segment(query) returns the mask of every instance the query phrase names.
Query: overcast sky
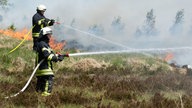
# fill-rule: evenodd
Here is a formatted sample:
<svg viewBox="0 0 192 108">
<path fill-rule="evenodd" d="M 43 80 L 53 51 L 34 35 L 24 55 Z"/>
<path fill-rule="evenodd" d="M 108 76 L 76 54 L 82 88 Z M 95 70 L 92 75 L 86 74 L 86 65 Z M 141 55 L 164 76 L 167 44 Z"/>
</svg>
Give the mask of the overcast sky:
<svg viewBox="0 0 192 108">
<path fill-rule="evenodd" d="M 191 7 L 192 1 L 190 0 L 53 0 L 9 0 L 9 2 L 13 4 L 14 8 L 12 8 L 8 13 L 1 12 L 0 15 L 3 14 L 4 16 L 4 21 L 1 25 L 5 26 L 14 23 L 19 27 L 23 27 L 31 25 L 31 18 L 36 11 L 36 7 L 40 4 L 44 4 L 47 8 L 45 15 L 49 18 L 55 19 L 59 17 L 61 21 L 69 24 L 74 17 L 80 26 L 85 28 L 91 24 L 101 24 L 105 23 L 105 26 L 110 25 L 110 24 L 114 17 L 118 16 L 122 16 L 122 21 L 126 24 L 127 28 L 133 29 L 142 24 L 145 19 L 146 14 L 150 9 L 154 9 L 154 13 L 156 17 L 157 27 L 161 27 L 163 28 L 167 27 L 172 24 L 177 11 L 183 9 L 185 10 L 185 22 L 191 25 L 192 19 L 192 5 Z M 25 19 L 25 21 L 22 20 Z"/>
</svg>

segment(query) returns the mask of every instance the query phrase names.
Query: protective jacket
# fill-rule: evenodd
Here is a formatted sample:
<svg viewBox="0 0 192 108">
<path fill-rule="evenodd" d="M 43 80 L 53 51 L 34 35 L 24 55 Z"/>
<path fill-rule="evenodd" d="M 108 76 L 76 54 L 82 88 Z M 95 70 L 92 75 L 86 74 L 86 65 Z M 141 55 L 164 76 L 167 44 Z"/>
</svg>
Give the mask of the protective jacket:
<svg viewBox="0 0 192 108">
<path fill-rule="evenodd" d="M 36 73 L 36 76 L 51 75 L 53 75 L 52 61 L 56 62 L 58 61 L 58 57 L 54 53 L 50 47 L 49 44 L 43 41 L 39 41 L 37 47 L 38 45 L 38 64 L 41 60 L 45 59 L 44 60 L 39 67 L 39 68 Z"/>
<path fill-rule="evenodd" d="M 39 37 L 39 33 L 40 31 L 43 27 L 52 26 L 53 24 L 53 22 L 49 19 L 44 16 L 44 15 L 39 12 L 38 12 L 33 16 L 32 21 L 32 23 L 34 27 L 32 31 L 32 35 L 34 39 L 34 37 Z"/>
</svg>

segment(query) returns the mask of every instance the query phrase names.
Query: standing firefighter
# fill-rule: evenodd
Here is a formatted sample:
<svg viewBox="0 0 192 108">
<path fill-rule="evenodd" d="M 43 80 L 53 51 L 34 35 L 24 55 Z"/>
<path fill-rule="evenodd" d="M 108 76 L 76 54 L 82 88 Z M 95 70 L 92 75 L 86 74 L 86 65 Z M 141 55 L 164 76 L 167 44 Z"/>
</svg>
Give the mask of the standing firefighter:
<svg viewBox="0 0 192 108">
<path fill-rule="evenodd" d="M 40 64 L 39 68 L 36 73 L 37 78 L 36 91 L 41 93 L 43 95 L 41 96 L 46 96 L 50 95 L 50 94 L 52 90 L 53 83 L 53 79 L 54 75 L 52 65 L 52 60 L 53 62 L 62 61 L 64 59 L 64 55 L 59 55 L 54 53 L 50 47 L 49 45 L 49 41 L 51 37 L 52 33 L 52 30 L 48 27 L 44 27 L 46 28 L 42 28 L 40 32 L 40 35 L 37 41 L 38 41 L 37 47 L 38 59 L 38 64 L 41 60 L 45 60 Z"/>
<path fill-rule="evenodd" d="M 55 20 L 51 19 L 51 20 L 47 18 L 44 16 L 44 12 L 46 11 L 46 6 L 42 5 L 39 5 L 36 10 L 37 12 L 34 16 L 33 14 L 32 20 L 32 24 L 34 28 L 33 27 L 32 34 L 34 46 L 33 44 L 33 50 L 37 51 L 35 50 L 37 50 L 36 47 L 38 45 L 36 45 L 39 35 L 40 30 L 44 27 L 51 26 L 55 23 Z"/>
</svg>

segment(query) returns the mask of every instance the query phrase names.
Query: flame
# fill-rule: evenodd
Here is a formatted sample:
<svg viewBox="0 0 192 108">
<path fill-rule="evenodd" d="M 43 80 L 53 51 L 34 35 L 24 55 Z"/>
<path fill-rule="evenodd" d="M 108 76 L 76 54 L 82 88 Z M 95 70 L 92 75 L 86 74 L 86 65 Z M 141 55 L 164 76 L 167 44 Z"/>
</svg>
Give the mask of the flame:
<svg viewBox="0 0 192 108">
<path fill-rule="evenodd" d="M 55 50 L 62 50 L 65 45 L 66 45 L 66 41 L 62 40 L 61 42 L 56 41 L 52 36 L 49 43 L 51 48 Z"/>
<path fill-rule="evenodd" d="M 174 56 L 173 53 L 167 53 L 166 57 L 164 59 L 165 61 L 169 61 L 169 60 L 173 59 Z"/>
<path fill-rule="evenodd" d="M 25 28 L 20 31 L 14 31 L 10 29 L 2 30 L 0 28 L 0 34 L 3 34 L 5 36 L 9 36 L 20 40 L 24 39 L 24 37 L 28 34 L 29 30 Z M 52 49 L 57 50 L 62 50 L 65 45 L 66 45 L 66 41 L 62 41 L 60 42 L 56 41 L 52 36 L 50 42 L 51 43 L 49 43 Z M 32 40 L 32 38 L 31 34 L 28 36 L 27 36 L 26 40 Z"/>
<path fill-rule="evenodd" d="M 10 29 L 2 30 L 0 30 L 0 34 L 2 34 L 6 36 L 8 36 L 22 40 L 27 34 L 29 31 L 25 28 L 20 31 L 14 31 Z M 32 37 L 31 36 L 27 36 L 26 40 L 32 40 Z"/>
</svg>

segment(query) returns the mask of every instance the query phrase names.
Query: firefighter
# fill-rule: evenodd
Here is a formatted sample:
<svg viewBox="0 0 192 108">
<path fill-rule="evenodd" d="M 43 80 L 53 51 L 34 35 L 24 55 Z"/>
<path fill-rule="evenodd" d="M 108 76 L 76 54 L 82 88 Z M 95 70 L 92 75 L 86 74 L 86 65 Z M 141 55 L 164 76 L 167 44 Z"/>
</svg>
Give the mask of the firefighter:
<svg viewBox="0 0 192 108">
<path fill-rule="evenodd" d="M 62 61 L 64 59 L 64 55 L 59 55 L 54 53 L 50 47 L 49 45 L 49 41 L 51 37 L 52 33 L 52 30 L 48 27 L 46 27 L 41 29 L 39 37 L 37 41 L 38 41 L 37 48 L 38 60 L 38 64 L 41 60 L 45 60 L 40 64 L 39 68 L 36 73 L 37 81 L 36 87 L 36 91 L 41 93 L 42 96 L 46 96 L 50 95 L 51 91 L 52 91 L 53 81 L 54 74 L 53 72 L 52 61 L 55 62 Z"/>
<path fill-rule="evenodd" d="M 39 38 L 39 33 L 42 28 L 45 27 L 54 25 L 55 21 L 56 20 L 46 18 L 44 15 L 44 13 L 46 10 L 46 6 L 44 5 L 38 5 L 36 11 L 37 11 L 36 14 L 33 15 L 32 20 L 32 24 L 34 27 L 32 31 L 33 42 L 34 46 L 33 44 L 33 50 L 36 51 L 36 46 L 38 36 Z"/>
</svg>

